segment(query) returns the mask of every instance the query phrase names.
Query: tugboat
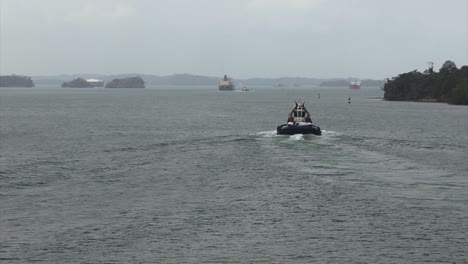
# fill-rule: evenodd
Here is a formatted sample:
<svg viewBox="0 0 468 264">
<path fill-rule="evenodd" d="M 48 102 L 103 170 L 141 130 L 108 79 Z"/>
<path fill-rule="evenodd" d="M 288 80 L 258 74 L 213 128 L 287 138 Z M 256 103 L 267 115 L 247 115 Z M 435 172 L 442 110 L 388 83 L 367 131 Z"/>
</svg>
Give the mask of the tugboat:
<svg viewBox="0 0 468 264">
<path fill-rule="evenodd" d="M 313 125 L 311 119 L 310 114 L 305 107 L 303 101 L 299 100 L 295 100 L 295 106 L 289 114 L 287 123 L 281 125 L 277 127 L 277 134 L 287 135 L 300 134 L 310 134 L 321 135 L 321 130 L 319 126 Z"/>
<path fill-rule="evenodd" d="M 240 81 L 239 86 L 243 87 L 242 88 L 241 91 L 244 92 L 250 91 L 250 89 L 245 85 L 241 82 Z"/>
</svg>

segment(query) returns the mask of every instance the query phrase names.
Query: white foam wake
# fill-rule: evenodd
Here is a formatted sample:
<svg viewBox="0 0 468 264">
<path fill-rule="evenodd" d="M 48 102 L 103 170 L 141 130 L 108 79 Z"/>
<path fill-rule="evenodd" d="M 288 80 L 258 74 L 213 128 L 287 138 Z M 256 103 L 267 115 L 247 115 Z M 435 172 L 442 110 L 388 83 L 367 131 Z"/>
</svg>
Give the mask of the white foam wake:
<svg viewBox="0 0 468 264">
<path fill-rule="evenodd" d="M 304 135 L 302 134 L 294 134 L 296 135 L 291 135 L 289 138 L 289 140 L 296 140 L 294 141 L 300 140 L 304 140 Z"/>
<path fill-rule="evenodd" d="M 332 139 L 342 134 L 337 132 L 332 131 L 322 130 L 322 136 L 318 136 L 312 135 L 318 139 L 322 139 L 326 140 L 327 139 Z M 259 136 L 265 138 L 281 137 L 285 137 L 285 135 L 278 135 L 276 130 L 272 130 L 270 131 L 264 131 L 255 133 L 256 136 Z M 297 134 L 289 136 L 288 140 L 292 140 L 296 141 L 305 139 L 303 134 Z"/>
<path fill-rule="evenodd" d="M 265 131 L 256 133 L 256 135 L 264 137 L 272 137 L 277 136 L 277 131 L 275 130 L 271 130 L 273 131 Z"/>
<path fill-rule="evenodd" d="M 322 131 L 322 135 L 335 136 L 337 136 L 342 135 L 340 133 L 332 131 L 322 130 L 320 131 Z"/>
</svg>

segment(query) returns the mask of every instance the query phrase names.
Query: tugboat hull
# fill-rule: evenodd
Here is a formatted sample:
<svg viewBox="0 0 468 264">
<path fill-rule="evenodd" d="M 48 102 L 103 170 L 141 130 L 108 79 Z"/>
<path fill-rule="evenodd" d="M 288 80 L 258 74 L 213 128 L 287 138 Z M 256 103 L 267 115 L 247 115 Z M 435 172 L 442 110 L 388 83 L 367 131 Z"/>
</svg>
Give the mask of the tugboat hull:
<svg viewBox="0 0 468 264">
<path fill-rule="evenodd" d="M 311 124 L 309 125 L 297 125 L 283 124 L 277 127 L 277 134 L 285 135 L 304 134 L 310 134 L 321 135 L 321 132 L 320 127 Z"/>
</svg>

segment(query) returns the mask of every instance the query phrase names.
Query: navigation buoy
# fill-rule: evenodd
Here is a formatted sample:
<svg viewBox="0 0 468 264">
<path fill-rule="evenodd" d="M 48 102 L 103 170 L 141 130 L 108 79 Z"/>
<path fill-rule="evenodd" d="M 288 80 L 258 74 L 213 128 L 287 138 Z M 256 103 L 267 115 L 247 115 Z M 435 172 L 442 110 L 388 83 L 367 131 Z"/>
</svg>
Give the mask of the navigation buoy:
<svg viewBox="0 0 468 264">
<path fill-rule="evenodd" d="M 351 102 L 351 98 L 349 96 L 348 98 L 348 104 L 352 103 Z"/>
</svg>

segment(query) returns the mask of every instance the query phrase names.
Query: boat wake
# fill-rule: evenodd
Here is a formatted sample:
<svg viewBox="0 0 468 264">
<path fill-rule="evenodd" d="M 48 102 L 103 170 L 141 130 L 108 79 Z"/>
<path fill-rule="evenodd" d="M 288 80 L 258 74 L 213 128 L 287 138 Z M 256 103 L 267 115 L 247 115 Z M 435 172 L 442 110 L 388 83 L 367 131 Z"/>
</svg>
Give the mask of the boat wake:
<svg viewBox="0 0 468 264">
<path fill-rule="evenodd" d="M 320 140 L 324 140 L 331 139 L 335 138 L 341 135 L 340 133 L 332 131 L 324 130 L 322 130 L 322 135 L 318 136 L 314 135 L 294 134 L 296 135 L 279 135 L 276 130 L 273 130 L 269 131 L 264 131 L 253 134 L 261 138 L 286 138 L 289 140 L 296 140 L 312 139 L 312 138 Z"/>
<path fill-rule="evenodd" d="M 294 134 L 296 135 L 291 135 L 289 138 L 289 140 L 297 141 L 304 140 L 304 135 L 302 134 Z"/>
<path fill-rule="evenodd" d="M 331 137 L 335 136 L 339 136 L 342 134 L 337 132 L 325 130 L 321 130 L 322 132 L 322 136 L 327 136 Z"/>
<path fill-rule="evenodd" d="M 265 131 L 256 133 L 255 135 L 262 137 L 268 138 L 280 136 L 276 134 L 278 133 L 277 132 L 276 130 L 273 130 L 269 131 Z"/>
</svg>

